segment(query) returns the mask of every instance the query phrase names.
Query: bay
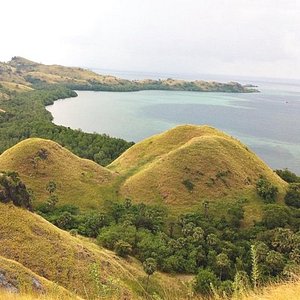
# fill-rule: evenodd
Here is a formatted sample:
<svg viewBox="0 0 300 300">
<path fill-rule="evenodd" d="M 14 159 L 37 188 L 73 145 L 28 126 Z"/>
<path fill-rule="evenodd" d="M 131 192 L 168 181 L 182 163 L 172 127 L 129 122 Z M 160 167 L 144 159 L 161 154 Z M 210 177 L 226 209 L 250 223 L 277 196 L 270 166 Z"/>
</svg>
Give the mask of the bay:
<svg viewBox="0 0 300 300">
<path fill-rule="evenodd" d="M 54 123 L 89 132 L 105 133 L 114 136 L 137 142 L 154 134 L 159 133 L 180 124 L 207 124 L 218 128 L 237 138 L 246 144 L 274 169 L 286 167 L 300 175 L 300 85 L 296 82 L 268 82 L 256 81 L 260 93 L 243 94 L 225 93 L 209 93 L 170 91 L 111 92 L 77 91 L 79 97 L 55 101 L 54 105 L 46 107 L 54 117 Z"/>
</svg>

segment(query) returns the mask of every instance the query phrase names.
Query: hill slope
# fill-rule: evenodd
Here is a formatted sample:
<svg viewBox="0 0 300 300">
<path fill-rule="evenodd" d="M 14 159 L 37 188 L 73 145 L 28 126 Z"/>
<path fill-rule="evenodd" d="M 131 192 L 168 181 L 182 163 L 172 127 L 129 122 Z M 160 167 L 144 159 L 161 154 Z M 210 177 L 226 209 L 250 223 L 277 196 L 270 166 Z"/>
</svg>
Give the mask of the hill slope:
<svg viewBox="0 0 300 300">
<path fill-rule="evenodd" d="M 130 299 L 130 295 L 135 295 L 136 300 L 140 295 L 145 293 L 143 285 L 145 282 L 145 275 L 139 263 L 132 259 L 125 260 L 118 257 L 112 252 L 101 248 L 90 242 L 86 239 L 81 239 L 72 236 L 67 232 L 61 230 L 49 223 L 39 216 L 22 209 L 9 205 L 0 203 L 0 256 L 18 262 L 36 274 L 60 285 L 72 292 L 76 293 L 86 298 L 92 299 L 95 294 L 103 292 L 109 300 L 109 295 L 114 296 L 118 299 Z M 172 283 L 172 289 L 177 289 L 177 293 L 183 292 L 184 286 L 175 278 L 157 273 L 153 279 L 159 290 L 167 290 L 170 283 Z M 0 258 L 0 270 L 2 266 L 3 262 Z M 15 275 L 19 273 L 15 270 Z"/>
<path fill-rule="evenodd" d="M 110 169 L 121 174 L 123 181 L 120 185 L 120 190 L 123 195 L 139 201 L 164 203 L 174 208 L 188 208 L 197 205 L 206 199 L 228 199 L 246 197 L 250 195 L 255 197 L 255 188 L 256 182 L 260 176 L 266 177 L 270 182 L 278 187 L 280 192 L 283 192 L 286 185 L 270 168 L 245 146 L 235 139 L 214 128 L 206 126 L 183 125 L 145 140 L 133 146 L 107 167 Z"/>
<path fill-rule="evenodd" d="M 37 295 L 42 294 L 54 295 L 55 294 L 66 299 L 76 299 L 76 296 L 60 286 L 36 274 L 29 269 L 25 267 L 21 264 L 13 260 L 7 259 L 1 256 L 0 257 L 0 288 L 5 290 L 11 293 L 29 293 Z M 2 299 L 1 294 L 0 295 L 0 299 Z"/>
<path fill-rule="evenodd" d="M 69 151 L 53 141 L 35 138 L 31 138 L 21 142 L 3 153 L 0 157 L 0 169 L 3 171 L 17 171 L 23 180 L 35 193 L 36 203 L 44 202 L 48 195 L 46 190 L 46 186 L 49 181 L 54 181 L 57 186 L 57 194 L 59 198 L 59 205 L 66 204 L 72 204 L 84 209 L 89 208 L 99 208 L 103 202 L 102 189 L 111 182 L 116 175 L 112 172 L 89 160 L 79 158 Z"/>
</svg>

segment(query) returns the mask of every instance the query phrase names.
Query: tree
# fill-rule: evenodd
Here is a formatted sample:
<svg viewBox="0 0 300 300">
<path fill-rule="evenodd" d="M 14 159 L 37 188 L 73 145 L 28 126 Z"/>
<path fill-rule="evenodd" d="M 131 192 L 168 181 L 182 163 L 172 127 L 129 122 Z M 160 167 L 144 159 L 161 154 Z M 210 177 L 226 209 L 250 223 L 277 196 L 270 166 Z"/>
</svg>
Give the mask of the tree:
<svg viewBox="0 0 300 300">
<path fill-rule="evenodd" d="M 65 211 L 56 219 L 55 223 L 58 227 L 63 229 L 68 230 L 72 229 L 75 225 L 75 219 L 73 215 L 69 212 Z"/>
<path fill-rule="evenodd" d="M 129 255 L 130 255 L 132 251 L 132 247 L 129 243 L 122 241 L 124 240 L 118 240 L 115 245 L 115 249 L 114 249 L 117 255 L 122 257 L 125 258 Z"/>
<path fill-rule="evenodd" d="M 284 180 L 289 183 L 295 183 L 300 182 L 300 177 L 297 176 L 297 175 L 286 168 L 282 170 L 275 170 L 275 171 L 277 174 L 279 176 Z"/>
<path fill-rule="evenodd" d="M 284 198 L 285 203 L 290 206 L 292 206 L 296 208 L 300 208 L 300 184 L 290 184 L 287 192 Z"/>
<path fill-rule="evenodd" d="M 268 204 L 264 209 L 264 210 L 262 218 L 262 224 L 266 226 L 267 228 L 272 229 L 273 229 L 277 227 L 284 227 L 289 224 L 291 217 L 290 212 L 288 208 L 280 205 L 272 204 Z"/>
<path fill-rule="evenodd" d="M 98 236 L 100 229 L 104 227 L 109 225 L 110 221 L 110 218 L 106 215 L 102 213 L 90 213 L 85 215 L 82 226 L 80 228 L 80 233 L 86 235 L 86 236 L 95 238 Z"/>
<path fill-rule="evenodd" d="M 49 193 L 51 195 L 56 191 L 57 187 L 56 183 L 53 181 L 49 181 L 46 186 L 46 189 Z"/>
<path fill-rule="evenodd" d="M 273 203 L 277 200 L 276 199 L 278 192 L 278 188 L 270 183 L 265 177 L 261 176 L 257 182 L 256 185 L 256 189 L 259 196 L 263 198 L 264 202 L 269 203 Z"/>
<path fill-rule="evenodd" d="M 285 264 L 285 260 L 284 256 L 280 253 L 273 250 L 271 250 L 268 254 L 266 258 L 266 262 L 268 267 L 271 274 L 271 275 L 275 276 L 279 274 L 284 268 Z"/>
<path fill-rule="evenodd" d="M 216 256 L 216 267 L 218 268 L 220 276 L 220 279 L 222 279 L 222 277 L 225 271 L 227 271 L 230 267 L 230 263 L 231 263 L 229 258 L 228 258 L 227 254 L 223 253 L 221 253 Z"/>
<path fill-rule="evenodd" d="M 54 208 L 58 202 L 58 196 L 54 194 L 52 194 L 48 197 L 47 201 L 47 205 L 52 209 L 54 209 Z"/>
<path fill-rule="evenodd" d="M 157 263 L 155 259 L 153 258 L 148 258 L 144 261 L 143 266 L 143 268 L 145 272 L 148 276 L 147 277 L 146 291 L 148 291 L 148 286 L 150 277 L 157 269 Z"/>
<path fill-rule="evenodd" d="M 211 271 L 207 269 L 200 269 L 195 279 L 195 285 L 194 287 L 195 291 L 203 295 L 208 296 L 212 293 L 212 291 L 211 286 L 216 287 L 218 284 L 218 280 L 215 274 Z"/>
<path fill-rule="evenodd" d="M 50 209 L 54 209 L 54 208 L 58 202 L 58 197 L 55 192 L 57 188 L 57 186 L 55 182 L 53 181 L 49 181 L 46 186 L 46 190 L 49 192 L 49 196 L 47 200 L 47 205 L 48 205 Z"/>
<path fill-rule="evenodd" d="M 6 203 L 12 201 L 15 206 L 23 207 L 29 210 L 32 210 L 32 202 L 31 204 L 32 197 L 32 193 L 27 189 L 25 185 L 21 180 L 17 172 L 0 172 L 0 202 Z"/>
</svg>

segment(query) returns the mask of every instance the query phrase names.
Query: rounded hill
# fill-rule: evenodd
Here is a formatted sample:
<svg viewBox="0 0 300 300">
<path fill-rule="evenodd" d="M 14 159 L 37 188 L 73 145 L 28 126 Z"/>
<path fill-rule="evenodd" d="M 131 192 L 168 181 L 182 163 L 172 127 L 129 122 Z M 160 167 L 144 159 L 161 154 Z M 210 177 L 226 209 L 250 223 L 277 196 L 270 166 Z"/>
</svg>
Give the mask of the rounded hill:
<svg viewBox="0 0 300 300">
<path fill-rule="evenodd" d="M 188 208 L 201 203 L 205 200 L 234 199 L 249 197 L 253 202 L 256 196 L 255 191 L 256 183 L 260 176 L 264 177 L 274 185 L 278 187 L 280 193 L 284 191 L 286 183 L 277 176 L 269 167 L 241 142 L 212 127 L 206 126 L 183 125 L 149 138 L 131 147 L 109 166 L 110 169 L 121 174 L 124 179 L 120 186 L 120 190 L 122 194 L 135 200 L 158 203 L 164 203 L 173 208 Z"/>
<path fill-rule="evenodd" d="M 1 171 L 14 171 L 18 172 L 25 184 L 33 190 L 36 199 L 34 204 L 44 202 L 48 195 L 46 185 L 51 181 L 55 181 L 57 188 L 57 194 L 59 198 L 59 204 L 72 204 L 84 209 L 91 208 L 96 208 L 103 203 L 103 190 L 115 177 L 114 173 L 90 160 L 82 159 L 75 155 L 65 148 L 52 141 L 36 138 L 31 138 L 21 142 L 4 152 L 0 157 L 0 167 Z"/>
</svg>

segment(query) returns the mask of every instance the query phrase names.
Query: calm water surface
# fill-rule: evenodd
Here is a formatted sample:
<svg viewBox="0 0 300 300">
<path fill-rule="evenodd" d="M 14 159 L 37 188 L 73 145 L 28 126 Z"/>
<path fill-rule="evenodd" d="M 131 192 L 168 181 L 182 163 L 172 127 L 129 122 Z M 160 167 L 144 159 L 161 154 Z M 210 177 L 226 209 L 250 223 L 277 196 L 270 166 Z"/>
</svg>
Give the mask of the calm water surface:
<svg viewBox="0 0 300 300">
<path fill-rule="evenodd" d="M 261 93 L 243 94 L 186 92 L 168 91 L 148 91 L 120 93 L 116 92 L 103 92 L 79 91 L 77 98 L 56 101 L 53 105 L 47 107 L 54 117 L 54 123 L 89 132 L 105 133 L 117 137 L 136 142 L 157 133 L 161 132 L 179 124 L 208 124 L 218 128 L 236 137 L 246 144 L 273 168 L 282 168 L 286 167 L 300 174 L 300 86 L 295 83 L 268 83 L 258 82 Z"/>
</svg>

